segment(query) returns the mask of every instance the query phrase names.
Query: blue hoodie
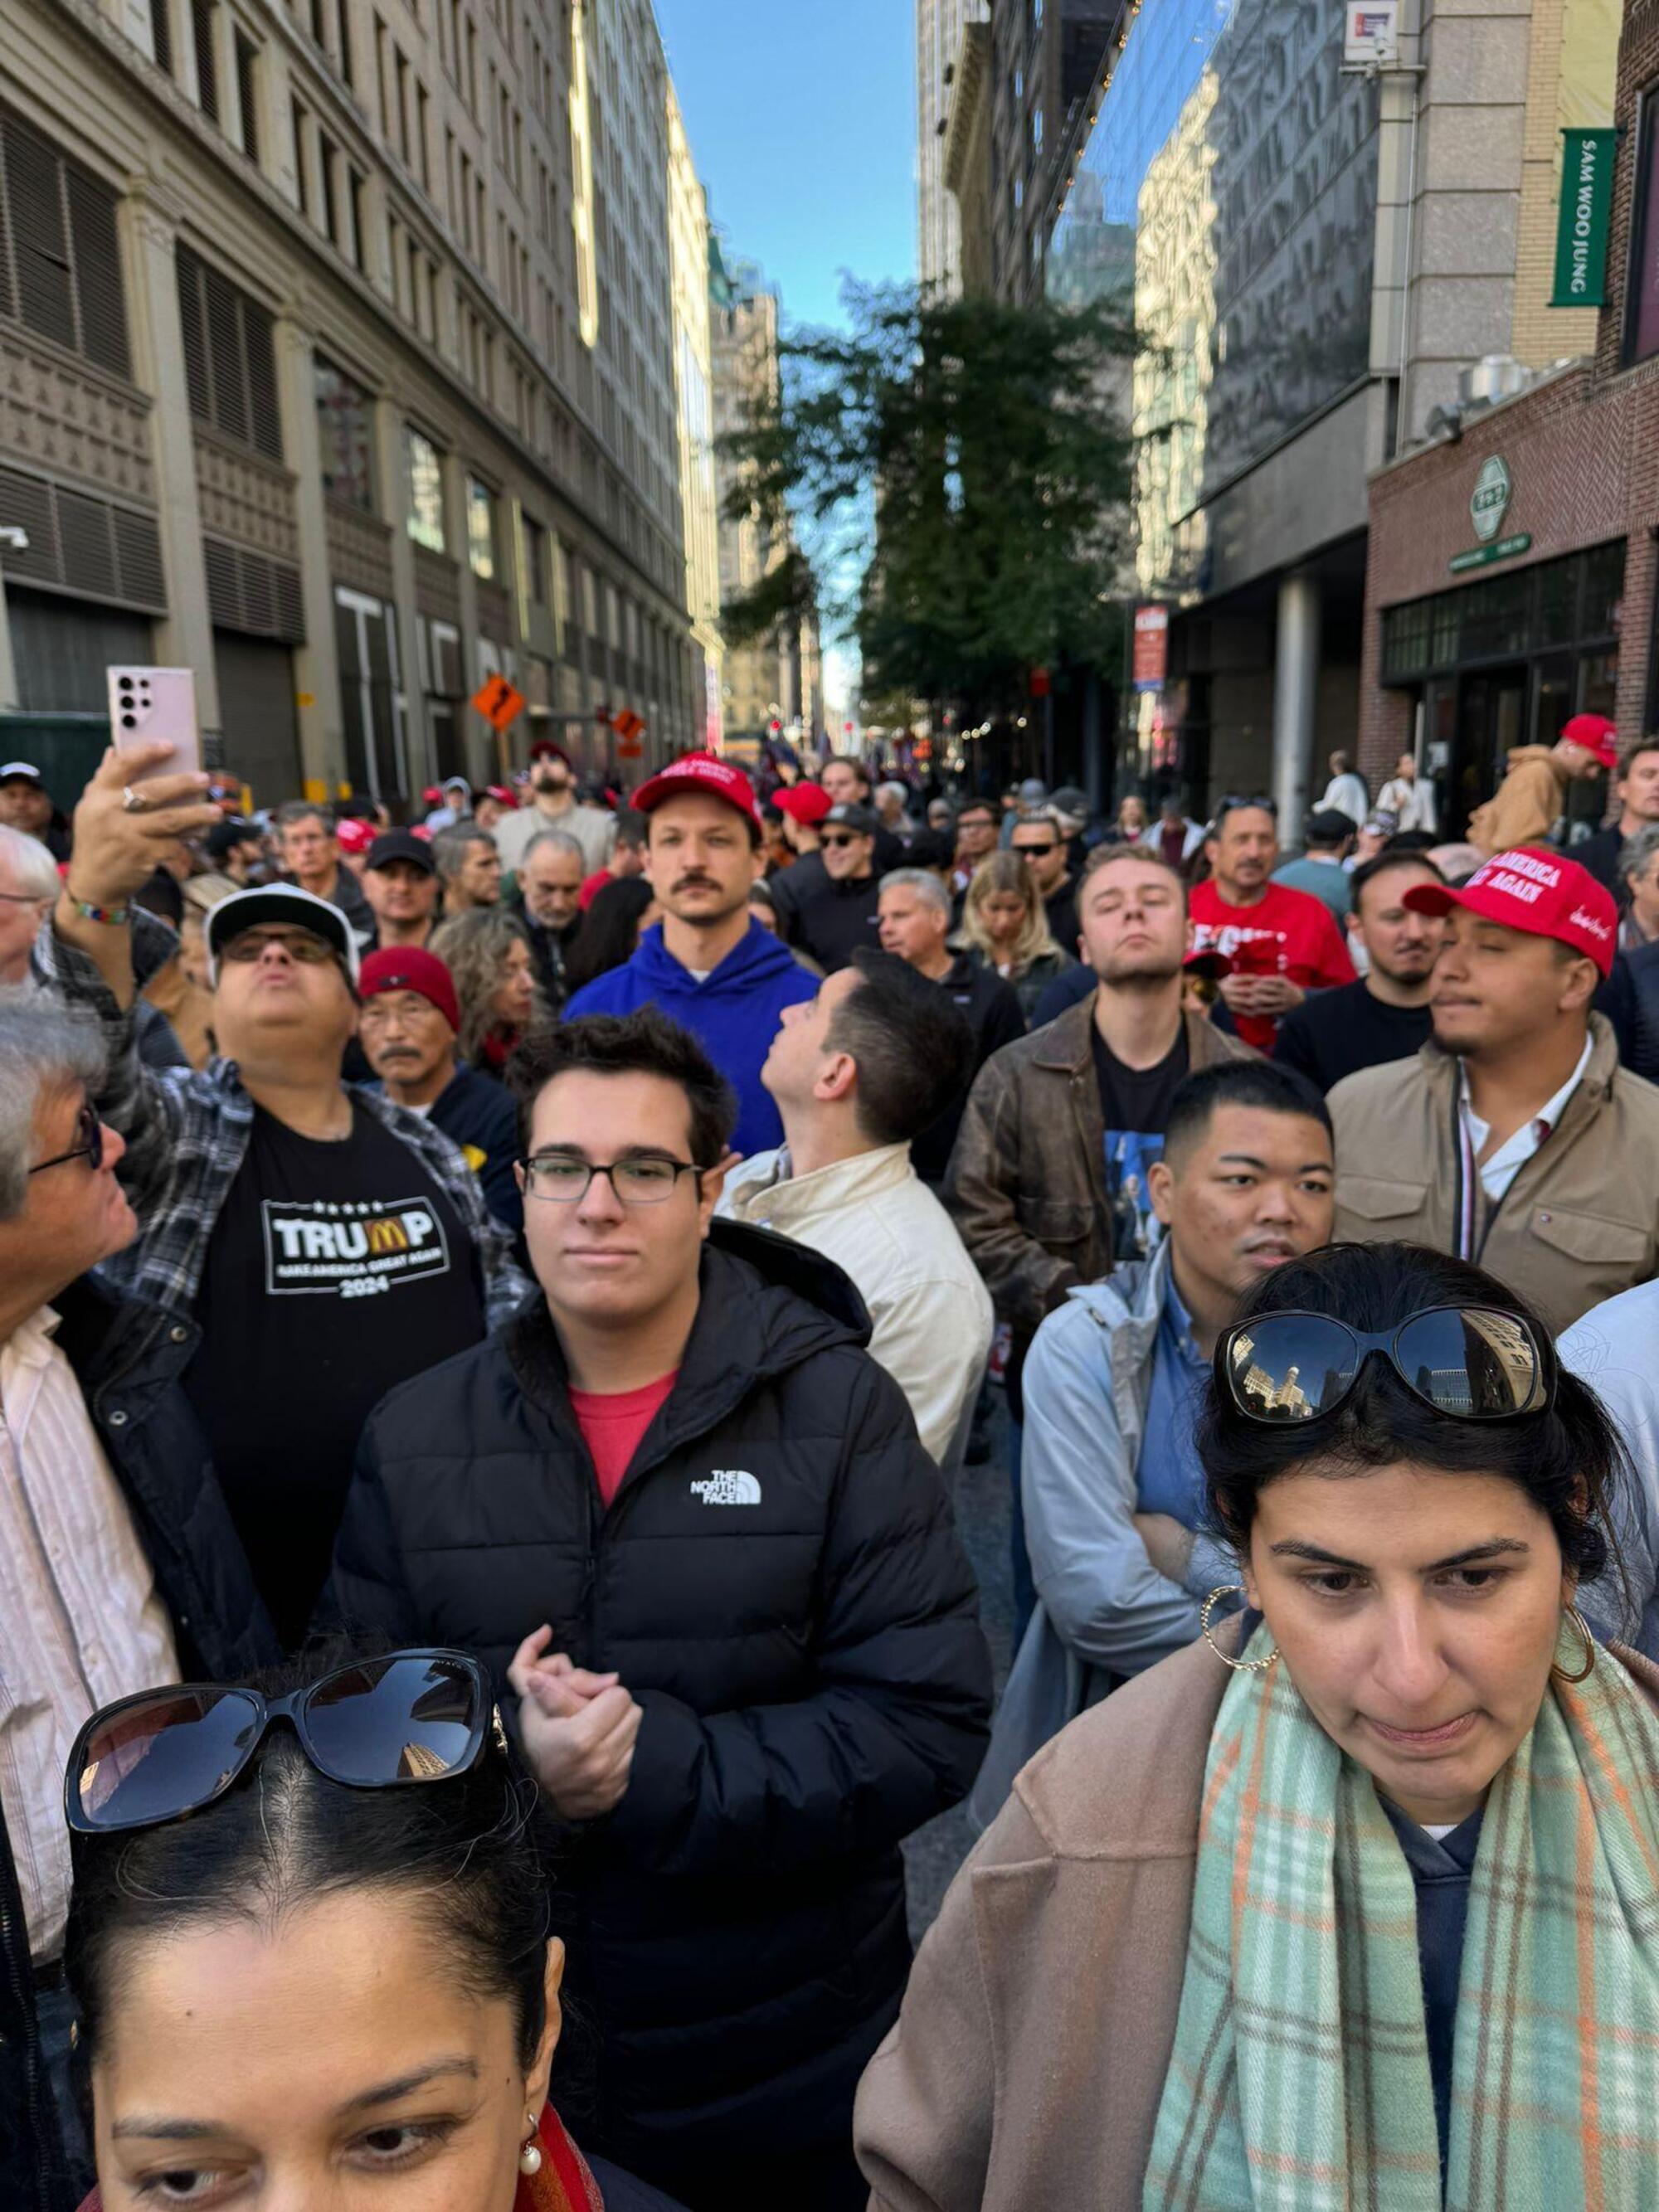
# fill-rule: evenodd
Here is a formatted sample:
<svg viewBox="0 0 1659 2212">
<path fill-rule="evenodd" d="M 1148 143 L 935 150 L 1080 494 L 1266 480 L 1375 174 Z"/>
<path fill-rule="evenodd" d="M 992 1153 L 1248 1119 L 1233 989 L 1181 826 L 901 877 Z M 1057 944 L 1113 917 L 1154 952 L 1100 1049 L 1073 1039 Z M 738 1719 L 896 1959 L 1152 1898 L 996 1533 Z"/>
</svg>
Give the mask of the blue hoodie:
<svg viewBox="0 0 1659 2212">
<path fill-rule="evenodd" d="M 819 983 L 763 924 L 750 918 L 747 933 L 701 985 L 664 947 L 660 925 L 645 931 L 630 961 L 596 978 L 575 994 L 563 1011 L 567 1020 L 590 1014 L 625 1015 L 649 1004 L 695 1034 L 737 1094 L 739 1111 L 732 1146 L 746 1158 L 781 1145 L 784 1133 L 777 1109 L 759 1076 L 786 1007 L 815 998 Z"/>
</svg>

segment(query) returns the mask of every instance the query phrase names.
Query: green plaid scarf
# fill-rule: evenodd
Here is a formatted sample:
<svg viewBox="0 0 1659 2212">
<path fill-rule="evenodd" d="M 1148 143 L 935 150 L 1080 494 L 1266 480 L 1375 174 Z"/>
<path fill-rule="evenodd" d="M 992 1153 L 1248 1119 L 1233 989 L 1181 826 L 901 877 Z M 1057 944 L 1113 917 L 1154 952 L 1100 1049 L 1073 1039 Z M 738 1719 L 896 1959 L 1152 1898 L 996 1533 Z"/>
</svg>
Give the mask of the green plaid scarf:
<svg viewBox="0 0 1659 2212">
<path fill-rule="evenodd" d="M 1369 1776 L 1331 1741 L 1279 1665 L 1235 1677 L 1221 1703 L 1206 1767 L 1193 1911 L 1177 2031 L 1143 2195 L 1145 2211 L 1438 2212 L 1443 2200 L 1410 1870 Z M 1651 2212 L 1659 2205 L 1659 1717 L 1620 1663 L 1603 1649 L 1589 1677 L 1574 1686 L 1553 1678 L 1532 1732 L 1490 1788 L 1473 1875 L 1459 1994 L 1445 2204 L 1459 2212 Z M 1557 1660 L 1570 1671 L 1583 1662 L 1582 1645 L 1565 1623 Z M 1251 1657 L 1269 1649 L 1264 1627 L 1248 1647 Z"/>
</svg>

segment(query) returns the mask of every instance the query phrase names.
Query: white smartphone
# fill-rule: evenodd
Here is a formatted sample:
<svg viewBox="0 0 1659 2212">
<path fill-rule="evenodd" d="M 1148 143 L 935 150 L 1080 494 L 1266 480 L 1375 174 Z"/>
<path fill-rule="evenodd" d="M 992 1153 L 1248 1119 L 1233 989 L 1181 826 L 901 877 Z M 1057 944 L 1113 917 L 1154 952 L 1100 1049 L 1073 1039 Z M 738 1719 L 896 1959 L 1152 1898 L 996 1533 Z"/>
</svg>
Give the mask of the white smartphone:
<svg viewBox="0 0 1659 2212">
<path fill-rule="evenodd" d="M 173 759 L 155 771 L 164 775 L 199 771 L 202 757 L 197 717 L 192 669 L 136 665 L 107 667 L 110 721 L 116 750 L 127 750 L 143 744 L 165 740 L 173 747 Z"/>
</svg>

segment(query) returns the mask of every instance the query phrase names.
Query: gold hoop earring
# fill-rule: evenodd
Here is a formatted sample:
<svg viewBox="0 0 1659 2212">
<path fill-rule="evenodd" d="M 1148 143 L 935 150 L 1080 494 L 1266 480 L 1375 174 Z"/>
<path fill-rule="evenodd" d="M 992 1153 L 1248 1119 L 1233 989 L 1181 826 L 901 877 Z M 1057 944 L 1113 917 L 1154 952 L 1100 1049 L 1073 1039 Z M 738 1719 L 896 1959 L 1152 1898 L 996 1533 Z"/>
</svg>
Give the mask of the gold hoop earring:
<svg viewBox="0 0 1659 2212">
<path fill-rule="evenodd" d="M 1231 1657 L 1218 1647 L 1211 1632 L 1211 1615 L 1220 1597 L 1237 1592 L 1244 1595 L 1244 1585 L 1220 1585 L 1210 1592 L 1201 1609 L 1200 1624 L 1203 1638 L 1216 1656 L 1231 1670 L 1247 1672 L 1261 1671 L 1273 1664 L 1280 1656 L 1276 1646 L 1265 1656 L 1249 1661 Z"/>
<path fill-rule="evenodd" d="M 1596 1648 L 1591 1630 L 1575 1603 L 1565 1608 L 1564 1617 L 1571 1623 L 1581 1640 L 1585 1654 L 1585 1662 L 1577 1673 L 1570 1673 L 1553 1666 L 1552 1672 L 1557 1680 L 1566 1685 L 1577 1684 L 1586 1680 L 1593 1671 L 1596 1662 Z"/>
</svg>

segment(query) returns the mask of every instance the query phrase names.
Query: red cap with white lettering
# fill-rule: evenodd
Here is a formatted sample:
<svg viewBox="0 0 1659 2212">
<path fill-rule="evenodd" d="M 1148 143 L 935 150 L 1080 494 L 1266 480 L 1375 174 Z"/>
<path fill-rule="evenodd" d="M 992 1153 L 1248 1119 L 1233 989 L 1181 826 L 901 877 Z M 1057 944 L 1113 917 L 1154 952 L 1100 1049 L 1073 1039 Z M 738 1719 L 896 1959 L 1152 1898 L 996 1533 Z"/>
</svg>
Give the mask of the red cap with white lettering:
<svg viewBox="0 0 1659 2212">
<path fill-rule="evenodd" d="M 1443 915 L 1458 905 L 1501 926 L 1553 939 L 1595 960 L 1604 979 L 1612 970 L 1617 943 L 1618 914 L 1613 896 L 1580 863 L 1547 848 L 1524 848 L 1505 850 L 1487 860 L 1460 888 L 1437 884 L 1416 884 L 1403 893 L 1402 904 L 1416 911 Z"/>
<path fill-rule="evenodd" d="M 697 751 L 677 759 L 640 787 L 631 798 L 633 809 L 648 814 L 672 798 L 688 793 L 701 793 L 724 801 L 741 812 L 757 836 L 762 825 L 751 782 L 740 769 L 707 752 Z"/>
</svg>

